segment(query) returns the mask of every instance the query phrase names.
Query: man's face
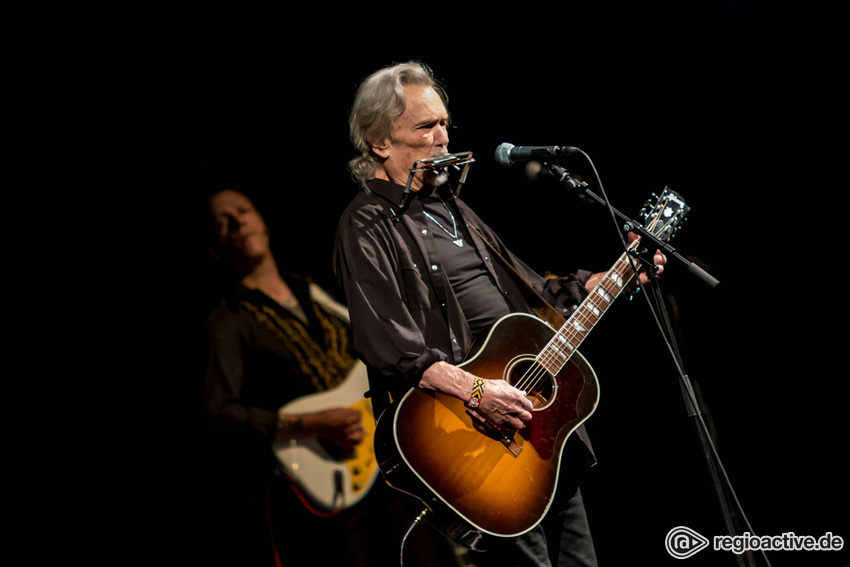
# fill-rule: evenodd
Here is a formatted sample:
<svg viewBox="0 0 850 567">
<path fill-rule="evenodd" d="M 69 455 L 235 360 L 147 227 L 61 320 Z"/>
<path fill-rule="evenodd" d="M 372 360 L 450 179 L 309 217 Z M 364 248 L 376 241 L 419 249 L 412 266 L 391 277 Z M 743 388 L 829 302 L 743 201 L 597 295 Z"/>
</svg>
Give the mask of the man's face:
<svg viewBox="0 0 850 567">
<path fill-rule="evenodd" d="M 210 212 L 213 220 L 215 233 L 222 248 L 230 253 L 234 259 L 249 260 L 258 260 L 269 251 L 269 237 L 267 227 L 262 217 L 253 204 L 246 196 L 236 191 L 227 189 L 215 194 L 210 199 Z"/>
<path fill-rule="evenodd" d="M 378 169 L 377 176 L 394 182 L 400 185 L 405 185 L 411 168 L 416 161 L 426 158 L 439 156 L 448 153 L 448 113 L 440 97 L 432 87 L 421 85 L 405 85 L 406 106 L 405 111 L 393 123 L 393 133 L 390 139 L 373 144 L 373 152 L 383 159 L 382 168 Z M 417 174 L 411 185 L 411 189 L 419 190 L 422 186 L 421 174 Z"/>
</svg>

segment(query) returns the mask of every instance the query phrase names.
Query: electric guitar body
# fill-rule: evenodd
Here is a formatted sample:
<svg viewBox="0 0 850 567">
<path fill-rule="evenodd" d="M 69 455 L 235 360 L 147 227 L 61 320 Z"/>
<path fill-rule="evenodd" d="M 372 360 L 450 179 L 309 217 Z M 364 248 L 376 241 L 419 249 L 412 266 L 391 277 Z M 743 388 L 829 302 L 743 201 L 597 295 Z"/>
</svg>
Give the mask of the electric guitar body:
<svg viewBox="0 0 850 567">
<path fill-rule="evenodd" d="M 279 462 L 307 507 L 318 515 L 328 515 L 337 513 L 356 504 L 367 495 L 379 474 L 373 446 L 375 421 L 370 400 L 363 396 L 369 388 L 366 367 L 362 362 L 357 361 L 341 384 L 334 389 L 299 398 L 283 406 L 282 411 L 290 414 L 309 413 L 340 407 L 351 407 L 361 412 L 363 425 L 366 430 L 365 440 L 350 453 L 344 454 L 335 446 L 316 436 L 301 437 L 273 444 L 273 450 Z"/>
</svg>

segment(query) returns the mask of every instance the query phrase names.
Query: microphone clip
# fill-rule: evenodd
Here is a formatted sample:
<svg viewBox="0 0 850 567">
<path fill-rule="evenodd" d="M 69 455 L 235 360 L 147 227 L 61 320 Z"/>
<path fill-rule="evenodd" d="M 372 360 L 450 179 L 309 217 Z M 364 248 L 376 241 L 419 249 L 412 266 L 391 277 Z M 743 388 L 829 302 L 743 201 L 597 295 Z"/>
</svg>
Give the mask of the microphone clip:
<svg viewBox="0 0 850 567">
<path fill-rule="evenodd" d="M 577 180 L 571 176 L 565 168 L 553 164 L 543 163 L 542 165 L 548 169 L 555 178 L 565 184 L 568 189 L 575 189 L 581 192 L 588 188 L 588 184 L 583 181 Z"/>
</svg>

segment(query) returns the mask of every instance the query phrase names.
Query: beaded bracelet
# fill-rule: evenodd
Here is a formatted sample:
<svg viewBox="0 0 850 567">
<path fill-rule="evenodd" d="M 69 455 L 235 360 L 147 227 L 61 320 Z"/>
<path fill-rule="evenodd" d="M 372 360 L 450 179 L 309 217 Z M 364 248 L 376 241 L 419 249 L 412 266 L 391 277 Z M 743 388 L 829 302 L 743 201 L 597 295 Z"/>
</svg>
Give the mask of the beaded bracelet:
<svg viewBox="0 0 850 567">
<path fill-rule="evenodd" d="M 469 409 L 474 409 L 478 407 L 482 399 L 485 381 L 481 378 L 477 377 L 474 380 L 474 384 L 471 396 L 466 405 Z"/>
</svg>

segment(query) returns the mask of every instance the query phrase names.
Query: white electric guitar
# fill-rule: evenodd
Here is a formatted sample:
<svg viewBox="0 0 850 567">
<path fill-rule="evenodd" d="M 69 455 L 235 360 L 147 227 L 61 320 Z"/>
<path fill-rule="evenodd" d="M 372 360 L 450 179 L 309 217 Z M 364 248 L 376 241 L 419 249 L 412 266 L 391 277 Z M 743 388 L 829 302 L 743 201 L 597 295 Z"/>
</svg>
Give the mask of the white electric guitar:
<svg viewBox="0 0 850 567">
<path fill-rule="evenodd" d="M 362 424 L 366 433 L 363 441 L 347 454 L 342 454 L 340 449 L 316 436 L 304 436 L 272 445 L 273 451 L 288 477 L 294 482 L 297 492 L 302 496 L 306 506 L 313 512 L 321 515 L 337 513 L 352 506 L 364 498 L 374 484 L 379 472 L 374 450 L 375 420 L 370 400 L 364 396 L 369 389 L 366 366 L 357 360 L 342 383 L 330 390 L 302 397 L 285 404 L 280 411 L 292 415 L 316 412 L 339 407 L 358 409 L 362 415 Z M 323 290 L 311 284 L 311 296 L 347 320 L 348 312 L 344 307 L 333 301 Z"/>
</svg>

